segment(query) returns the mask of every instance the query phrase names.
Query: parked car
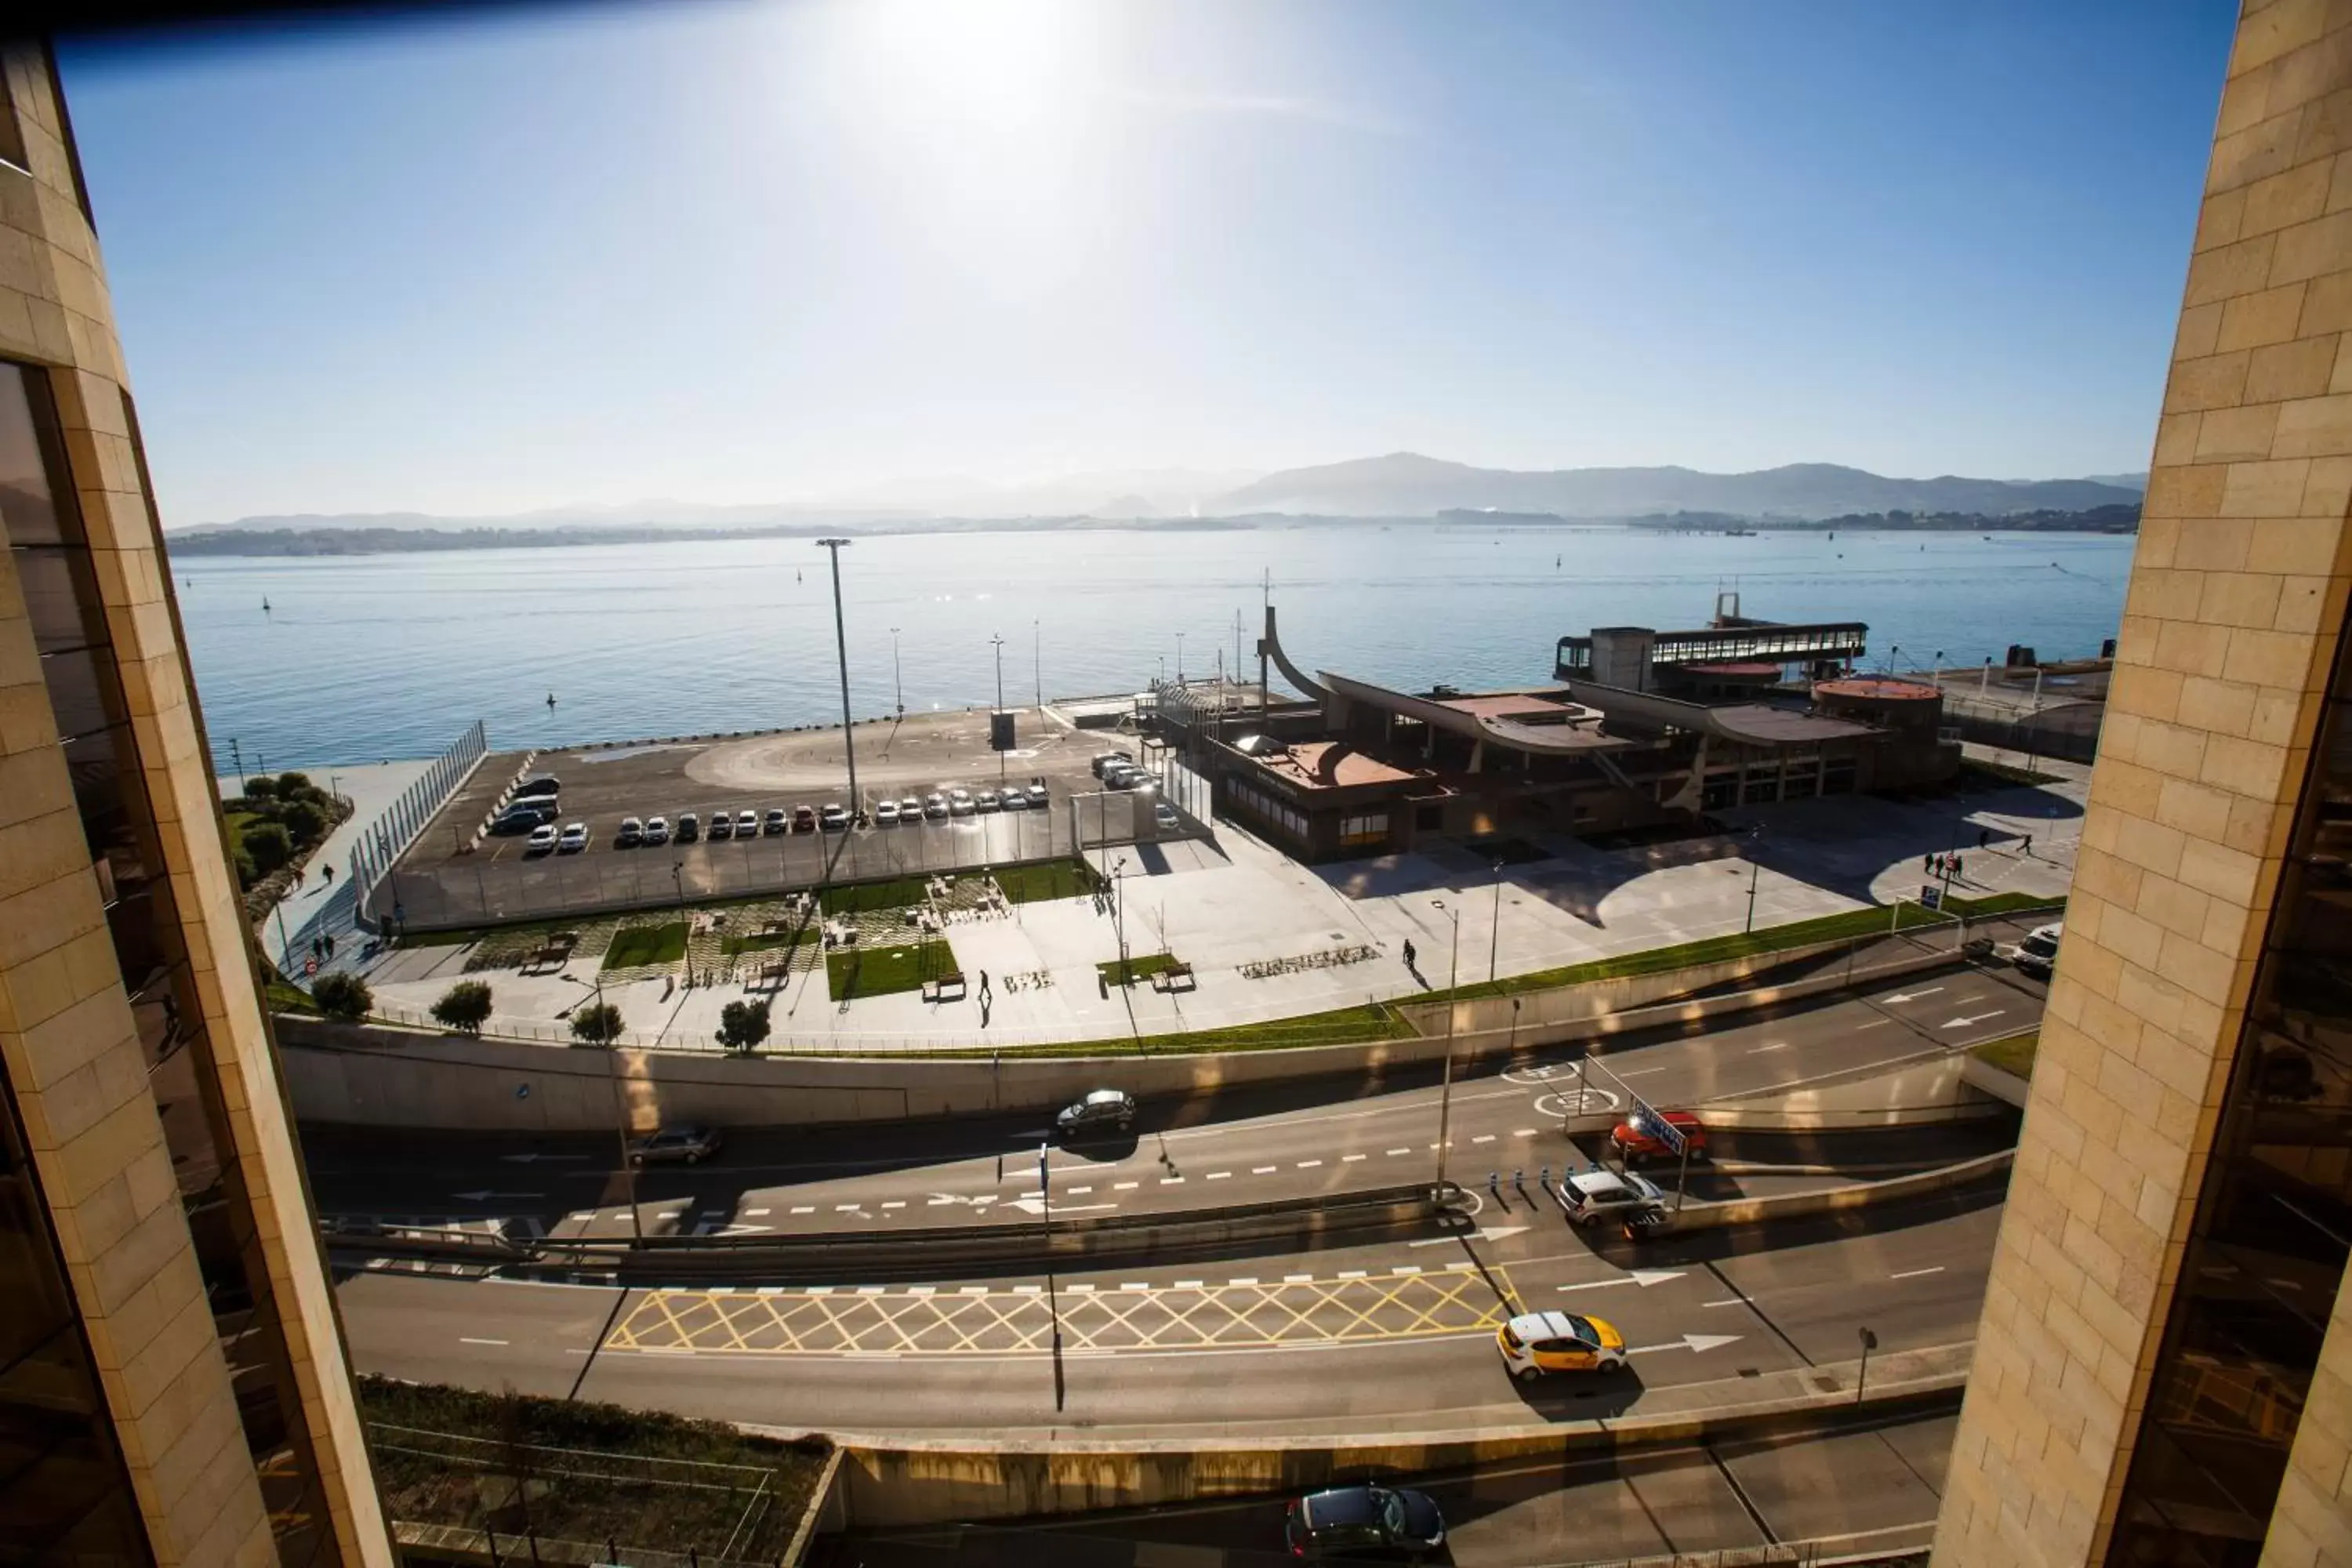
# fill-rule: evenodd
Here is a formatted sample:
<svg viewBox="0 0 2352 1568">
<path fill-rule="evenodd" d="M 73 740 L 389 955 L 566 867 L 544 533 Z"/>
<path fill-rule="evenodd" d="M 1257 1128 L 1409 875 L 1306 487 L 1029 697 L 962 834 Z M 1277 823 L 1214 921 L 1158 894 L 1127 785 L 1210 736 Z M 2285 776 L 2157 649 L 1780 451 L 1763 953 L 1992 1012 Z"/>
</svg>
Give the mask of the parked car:
<svg viewBox="0 0 2352 1568">
<path fill-rule="evenodd" d="M 814 832 L 817 826 L 816 815 L 813 807 L 803 805 L 793 808 L 792 826 L 793 833 Z"/>
<path fill-rule="evenodd" d="M 1063 1109 L 1055 1117 L 1055 1133 L 1066 1138 L 1098 1134 L 1110 1130 L 1124 1133 L 1132 1128 L 1137 1104 L 1131 1096 L 1120 1090 L 1104 1089 L 1090 1091 L 1085 1098 Z"/>
<path fill-rule="evenodd" d="M 699 821 L 697 813 L 689 811 L 681 814 L 677 826 L 677 841 L 681 844 L 696 842 L 699 836 Z"/>
<path fill-rule="evenodd" d="M 643 822 L 635 816 L 625 816 L 620 822 L 616 835 L 615 843 L 617 847 L 633 847 L 642 842 L 644 835 Z"/>
<path fill-rule="evenodd" d="M 2021 973 L 2043 980 L 2052 977 L 2063 931 L 2063 922 L 2053 922 L 2037 928 L 2003 954 Z"/>
<path fill-rule="evenodd" d="M 562 852 L 577 852 L 584 849 L 589 842 L 589 829 L 584 822 L 575 821 L 564 826 L 561 831 L 556 847 Z"/>
<path fill-rule="evenodd" d="M 850 817 L 846 808 L 837 803 L 828 803 L 822 807 L 819 813 L 819 825 L 824 831 L 841 831 L 850 826 Z"/>
<path fill-rule="evenodd" d="M 1029 805 L 1034 808 L 1045 808 L 1049 803 L 1049 790 L 1044 780 L 1038 779 L 1028 785 L 1025 793 Z"/>
<path fill-rule="evenodd" d="M 547 820 L 547 815 L 536 811 L 509 809 L 496 816 L 488 830 L 492 835 L 504 837 L 528 834 Z"/>
<path fill-rule="evenodd" d="M 1580 1227 L 1651 1212 L 1663 1212 L 1665 1206 L 1661 1190 L 1643 1176 L 1599 1169 L 1563 1177 L 1554 1188 L 1554 1195 L 1571 1223 Z"/>
<path fill-rule="evenodd" d="M 1027 809 L 1028 802 L 1024 792 L 1016 786 L 1003 790 L 998 797 L 1002 810 L 1015 811 Z"/>
<path fill-rule="evenodd" d="M 973 797 L 969 791 L 961 787 L 950 789 L 948 802 L 950 814 L 957 816 L 971 816 L 975 809 Z"/>
<path fill-rule="evenodd" d="M 526 848 L 526 855 L 543 855 L 554 849 L 558 843 L 559 830 L 553 824 L 541 823 L 530 828 Z"/>
<path fill-rule="evenodd" d="M 877 826 L 893 826 L 899 821 L 900 808 L 897 800 L 885 799 L 877 802 L 874 808 L 874 817 Z"/>
<path fill-rule="evenodd" d="M 677 1163 L 697 1164 L 715 1155 L 722 1146 L 721 1135 L 717 1129 L 698 1125 L 666 1126 L 630 1143 L 629 1157 L 634 1165 Z"/>
<path fill-rule="evenodd" d="M 726 811 L 717 811 L 712 814 L 707 837 L 713 842 L 731 838 L 733 835 L 733 817 Z"/>
<path fill-rule="evenodd" d="M 735 820 L 735 833 L 737 837 L 749 837 L 758 836 L 759 817 L 755 811 L 745 809 L 738 812 Z"/>
<path fill-rule="evenodd" d="M 1514 1316 L 1498 1330 L 1497 1341 L 1505 1363 L 1514 1377 L 1523 1383 L 1533 1383 L 1545 1373 L 1561 1372 L 1615 1372 L 1627 1363 L 1622 1332 L 1604 1320 L 1554 1310 Z"/>
<path fill-rule="evenodd" d="M 772 836 L 785 834 L 789 829 L 789 816 L 782 808 L 770 808 L 763 816 L 763 833 Z"/>
<path fill-rule="evenodd" d="M 982 790 L 976 796 L 973 803 L 975 810 L 982 813 L 992 813 L 1001 809 L 1001 801 L 997 792 L 991 790 Z"/>
<path fill-rule="evenodd" d="M 1180 830 L 1181 826 L 1181 819 L 1175 809 L 1164 801 L 1159 801 L 1154 804 L 1153 811 L 1155 826 L 1162 832 L 1174 832 Z"/>
<path fill-rule="evenodd" d="M 1612 1144 L 1621 1161 L 1629 1167 L 1656 1161 L 1678 1163 L 1684 1155 L 1647 1116 L 1635 1116 L 1620 1122 L 1611 1134 Z M 1659 1110 L 1658 1118 L 1682 1138 L 1693 1163 L 1704 1162 L 1707 1157 L 1707 1131 L 1696 1115 L 1689 1110 Z"/>
<path fill-rule="evenodd" d="M 1292 1557 L 1307 1561 L 1332 1560 L 1348 1561 L 1371 1556 L 1413 1560 L 1444 1548 L 1445 1526 L 1438 1505 L 1425 1494 L 1408 1489 L 1366 1485 L 1333 1489 L 1307 1495 L 1290 1503 L 1285 1524 L 1285 1542 Z"/>
<path fill-rule="evenodd" d="M 923 816 L 927 818 L 935 820 L 944 818 L 950 815 L 950 807 L 945 796 L 936 791 L 925 797 L 922 807 Z"/>
<path fill-rule="evenodd" d="M 647 818 L 644 824 L 643 834 L 644 842 L 648 845 L 659 845 L 667 843 L 669 839 L 671 832 L 670 825 L 666 817 L 657 815 Z"/>
<path fill-rule="evenodd" d="M 553 775 L 538 775 L 515 787 L 510 798 L 518 800 L 531 797 L 553 797 L 560 794 L 560 780 Z"/>
<path fill-rule="evenodd" d="M 1133 790 L 1145 781 L 1146 775 L 1139 770 L 1129 765 L 1120 764 L 1107 770 L 1103 781 L 1108 788 L 1115 791 Z"/>
<path fill-rule="evenodd" d="M 1099 779 L 1104 776 L 1107 769 L 1113 764 L 1131 765 L 1131 758 L 1126 753 L 1112 752 L 1097 755 L 1090 764 L 1094 775 Z"/>
</svg>

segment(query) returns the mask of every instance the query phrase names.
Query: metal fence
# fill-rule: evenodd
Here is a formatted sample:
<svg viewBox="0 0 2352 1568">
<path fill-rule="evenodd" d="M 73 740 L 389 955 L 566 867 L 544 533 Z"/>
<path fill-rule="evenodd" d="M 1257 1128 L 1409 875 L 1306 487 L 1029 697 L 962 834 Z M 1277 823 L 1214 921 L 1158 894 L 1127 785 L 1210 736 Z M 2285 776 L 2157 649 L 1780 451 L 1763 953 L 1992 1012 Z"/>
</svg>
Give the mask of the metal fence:
<svg viewBox="0 0 2352 1568">
<path fill-rule="evenodd" d="M 349 856 L 350 884 L 356 891 L 359 916 L 364 923 L 370 912 L 370 894 L 443 805 L 467 780 L 488 752 L 486 725 L 478 720 L 429 766 L 428 771 L 362 831 Z"/>
<path fill-rule="evenodd" d="M 1176 837 L 1199 831 L 1197 817 L 1164 828 L 1154 819 L 1153 796 L 1139 792 L 1104 792 L 1054 800 L 1047 807 L 817 834 L 789 834 L 616 849 L 596 845 L 585 853 L 493 858 L 478 854 L 421 865 L 409 861 L 392 868 L 373 897 L 373 912 L 406 931 L 449 930 L 758 897 L 828 885 L 971 871 L 1064 858 L 1080 851 Z"/>
</svg>

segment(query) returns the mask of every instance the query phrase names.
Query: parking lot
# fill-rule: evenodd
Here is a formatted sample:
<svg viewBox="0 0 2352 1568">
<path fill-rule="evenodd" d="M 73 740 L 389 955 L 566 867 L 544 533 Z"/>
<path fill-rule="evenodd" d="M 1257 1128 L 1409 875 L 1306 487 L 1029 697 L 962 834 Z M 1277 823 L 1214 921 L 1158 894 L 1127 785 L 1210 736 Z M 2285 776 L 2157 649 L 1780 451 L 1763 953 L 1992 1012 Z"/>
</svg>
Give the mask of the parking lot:
<svg viewBox="0 0 2352 1568">
<path fill-rule="evenodd" d="M 1081 837 L 1088 844 L 1154 836 L 1148 800 L 1104 793 L 1089 764 L 1107 750 L 1135 753 L 1135 742 L 1045 723 L 1030 710 L 1016 715 L 1016 748 L 1001 754 L 990 748 L 986 712 L 929 714 L 856 727 L 857 803 L 868 824 L 847 831 L 790 828 L 797 810 L 850 805 L 846 763 L 838 729 L 660 740 L 539 752 L 527 773 L 561 781 L 555 826 L 583 826 L 587 842 L 578 849 L 534 849 L 524 834 L 473 836 L 525 763 L 525 753 L 494 753 L 425 829 L 372 901 L 415 926 L 468 924 L 679 900 L 736 896 L 817 884 L 974 868 L 1068 855 Z M 924 800 L 961 789 L 975 802 L 971 811 L 886 825 L 874 816 L 881 801 Z M 983 792 L 1026 786 L 1044 783 L 1044 806 L 980 811 Z M 622 820 L 666 817 L 672 837 L 658 844 L 622 842 Z M 677 837 L 681 816 L 698 818 L 692 842 Z M 712 831 L 722 814 L 730 822 L 724 837 Z M 739 826 L 745 812 L 757 826 L 747 835 Z"/>
</svg>

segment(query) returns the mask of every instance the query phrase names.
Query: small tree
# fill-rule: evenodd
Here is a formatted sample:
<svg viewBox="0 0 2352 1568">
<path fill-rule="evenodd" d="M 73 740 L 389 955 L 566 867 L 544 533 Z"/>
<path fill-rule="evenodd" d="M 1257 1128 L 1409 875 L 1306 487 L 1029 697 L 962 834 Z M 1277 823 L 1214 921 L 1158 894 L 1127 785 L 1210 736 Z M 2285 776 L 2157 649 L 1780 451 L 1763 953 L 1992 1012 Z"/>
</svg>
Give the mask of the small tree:
<svg viewBox="0 0 2352 1568">
<path fill-rule="evenodd" d="M 243 836 L 243 847 L 257 871 L 264 877 L 286 866 L 293 856 L 292 837 L 282 825 L 269 821 L 248 826 Z"/>
<path fill-rule="evenodd" d="M 241 841 L 233 846 L 232 857 L 234 871 L 241 892 L 250 889 L 261 877 L 250 853 Z"/>
<path fill-rule="evenodd" d="M 365 981 L 355 975 L 340 971 L 320 975 L 312 986 L 311 1000 L 326 1016 L 346 1022 L 359 1022 L 373 1010 L 373 994 Z"/>
<path fill-rule="evenodd" d="M 434 1018 L 446 1026 L 469 1033 L 478 1033 L 492 1009 L 492 990 L 487 983 L 479 981 L 462 981 L 454 984 L 434 1004 L 431 1012 Z"/>
<path fill-rule="evenodd" d="M 306 847 L 318 842 L 326 830 L 327 821 L 325 814 L 319 805 L 307 799 L 298 799 L 283 804 L 277 817 L 296 845 Z"/>
<path fill-rule="evenodd" d="M 595 1004 L 577 1008 L 571 1019 L 571 1031 L 576 1039 L 590 1044 L 609 1045 L 620 1036 L 623 1026 L 620 1010 L 614 1004 Z"/>
<path fill-rule="evenodd" d="M 770 1006 L 766 1001 L 746 1002 L 730 1002 L 722 1008 L 717 1036 L 720 1043 L 732 1050 L 750 1051 L 765 1040 L 770 1033 Z"/>
<path fill-rule="evenodd" d="M 305 773 L 299 772 L 288 772 L 278 775 L 276 782 L 276 792 L 282 800 L 320 800 L 324 794 Z"/>
<path fill-rule="evenodd" d="M 244 787 L 244 798 L 254 801 L 266 801 L 273 799 L 277 794 L 276 781 L 268 774 L 247 775 Z"/>
</svg>

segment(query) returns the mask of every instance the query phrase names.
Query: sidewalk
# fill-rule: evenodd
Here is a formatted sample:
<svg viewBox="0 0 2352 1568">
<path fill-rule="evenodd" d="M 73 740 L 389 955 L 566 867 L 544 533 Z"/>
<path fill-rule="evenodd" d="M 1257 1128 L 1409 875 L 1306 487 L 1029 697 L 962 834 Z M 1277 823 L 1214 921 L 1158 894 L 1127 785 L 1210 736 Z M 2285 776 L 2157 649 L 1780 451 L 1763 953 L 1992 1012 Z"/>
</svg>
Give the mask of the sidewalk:
<svg viewBox="0 0 2352 1568">
<path fill-rule="evenodd" d="M 312 937 L 332 934 L 339 947 L 335 967 L 350 967 L 356 960 L 356 942 L 347 954 L 342 951 L 346 937 L 355 931 L 355 898 L 347 876 L 352 847 L 374 819 L 432 766 L 431 761 L 403 761 L 311 771 L 312 781 L 351 801 L 355 810 L 304 860 L 305 885 L 292 890 L 257 928 L 264 949 L 290 978 L 299 978 Z M 235 798 L 240 784 L 233 775 L 219 782 L 223 798 Z M 331 882 L 322 872 L 331 865 L 336 874 Z"/>
</svg>

